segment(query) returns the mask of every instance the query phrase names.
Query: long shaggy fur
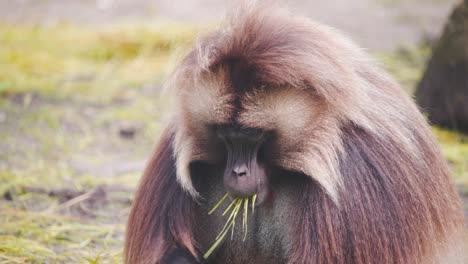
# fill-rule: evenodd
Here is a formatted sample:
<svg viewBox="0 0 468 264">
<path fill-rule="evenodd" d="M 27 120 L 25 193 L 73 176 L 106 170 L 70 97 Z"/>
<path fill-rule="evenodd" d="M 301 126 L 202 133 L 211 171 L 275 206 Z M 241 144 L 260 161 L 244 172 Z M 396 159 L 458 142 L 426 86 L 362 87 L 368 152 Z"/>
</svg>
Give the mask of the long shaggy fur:
<svg viewBox="0 0 468 264">
<path fill-rule="evenodd" d="M 181 62 L 168 83 L 168 87 L 176 92 L 177 104 L 170 130 L 166 133 L 141 182 L 129 220 L 125 254 L 127 263 L 159 263 L 172 248 L 184 248 L 198 258 L 191 217 L 199 195 L 192 181 L 189 165 L 194 161 L 219 162 L 222 155 L 209 125 L 236 123 L 275 132 L 276 142 L 269 150 L 275 166 L 308 176 L 310 180 L 299 186 L 291 215 L 286 256 L 290 263 L 462 263 L 463 220 L 460 201 L 450 180 L 448 167 L 442 156 L 426 121 L 412 101 L 388 75 L 374 65 L 371 59 L 352 43 L 334 30 L 307 20 L 290 16 L 283 10 L 258 4 L 247 4 L 238 9 L 221 29 L 200 40 L 195 49 Z"/>
<path fill-rule="evenodd" d="M 135 201 L 130 214 L 127 229 L 127 235 L 125 243 L 125 257 L 126 263 L 134 263 L 143 264 L 158 263 L 173 250 L 177 249 L 179 245 L 183 245 L 183 248 L 196 255 L 192 236 L 191 215 L 193 203 L 187 193 L 185 193 L 175 180 L 175 169 L 173 152 L 172 148 L 173 136 L 172 128 L 168 128 L 161 137 L 161 141 L 148 165 L 140 185 L 136 193 Z"/>
</svg>

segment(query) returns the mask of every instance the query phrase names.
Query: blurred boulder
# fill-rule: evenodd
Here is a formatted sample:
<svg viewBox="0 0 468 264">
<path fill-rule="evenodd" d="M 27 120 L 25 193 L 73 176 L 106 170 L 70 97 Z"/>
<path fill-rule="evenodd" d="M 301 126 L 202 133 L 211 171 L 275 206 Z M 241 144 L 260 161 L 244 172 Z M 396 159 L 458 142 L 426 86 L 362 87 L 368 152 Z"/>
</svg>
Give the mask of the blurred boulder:
<svg viewBox="0 0 468 264">
<path fill-rule="evenodd" d="M 445 27 L 442 35 L 433 48 L 433 53 L 422 79 L 419 84 L 416 91 L 416 98 L 417 102 L 427 114 L 430 121 L 434 124 L 468 133 L 468 0 L 463 0 L 465 1 L 456 6 Z"/>
</svg>

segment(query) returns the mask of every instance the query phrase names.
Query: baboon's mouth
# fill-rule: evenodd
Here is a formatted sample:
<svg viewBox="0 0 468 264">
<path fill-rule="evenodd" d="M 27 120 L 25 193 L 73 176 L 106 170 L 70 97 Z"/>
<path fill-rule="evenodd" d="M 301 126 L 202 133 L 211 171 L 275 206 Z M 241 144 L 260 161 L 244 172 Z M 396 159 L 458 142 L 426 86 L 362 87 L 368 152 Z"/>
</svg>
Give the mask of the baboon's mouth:
<svg viewBox="0 0 468 264">
<path fill-rule="evenodd" d="M 256 197 L 255 202 L 255 206 L 259 206 L 264 204 L 271 203 L 273 200 L 273 193 L 268 184 L 264 184 L 256 186 L 256 190 L 252 192 L 250 193 L 252 194 L 234 193 L 230 192 L 230 189 L 226 188 L 226 190 L 230 199 L 230 201 L 237 199 L 251 199 L 255 196 Z"/>
</svg>

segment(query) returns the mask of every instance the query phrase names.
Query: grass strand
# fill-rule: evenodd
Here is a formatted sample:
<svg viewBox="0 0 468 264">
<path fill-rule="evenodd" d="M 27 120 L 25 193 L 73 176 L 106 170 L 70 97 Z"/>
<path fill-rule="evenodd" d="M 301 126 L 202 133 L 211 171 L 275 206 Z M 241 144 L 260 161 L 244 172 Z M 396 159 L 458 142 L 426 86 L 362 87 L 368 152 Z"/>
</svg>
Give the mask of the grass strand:
<svg viewBox="0 0 468 264">
<path fill-rule="evenodd" d="M 254 196 L 253 194 L 252 205 L 252 214 L 254 214 L 255 207 L 256 197 L 257 199 L 257 194 L 255 194 Z"/>
<path fill-rule="evenodd" d="M 208 258 L 218 246 L 225 237 L 227 233 L 229 230 L 229 228 L 228 228 L 223 232 L 219 234 L 221 235 L 219 239 L 216 239 L 215 243 L 211 246 L 209 250 L 203 255 L 204 259 L 208 259 Z M 232 222 L 231 225 L 233 224 Z"/>
<path fill-rule="evenodd" d="M 250 196 L 245 198 L 234 198 L 233 200 L 224 211 L 221 216 L 223 216 L 230 212 L 229 216 L 226 222 L 218 235 L 217 235 L 213 244 L 203 256 L 204 259 L 208 259 L 209 257 L 225 238 L 228 232 L 231 231 L 231 241 L 234 237 L 234 232 L 236 223 L 236 219 L 242 207 L 243 212 L 242 221 L 243 242 L 247 239 L 248 226 L 248 213 L 250 200 Z M 217 210 L 226 199 L 230 195 L 227 192 L 216 205 L 209 211 L 208 215 L 210 215 Z M 255 203 L 256 199 L 256 195 L 252 195 L 252 215 L 254 212 Z"/>
<path fill-rule="evenodd" d="M 229 195 L 229 193 L 226 193 L 222 199 L 216 204 L 208 214 L 209 215 L 211 215 L 224 201 Z"/>
<path fill-rule="evenodd" d="M 235 226 L 235 220 L 238 214 L 240 208 L 242 204 L 242 199 L 238 198 L 237 199 L 237 203 L 235 208 L 234 209 L 234 217 L 232 219 L 233 224 L 231 228 L 232 228 L 231 231 L 231 239 L 232 241 L 233 237 Z"/>
<path fill-rule="evenodd" d="M 236 200 L 235 198 L 231 203 L 225 210 L 222 215 L 223 216 L 225 216 L 228 211 L 229 213 L 229 211 L 234 204 L 235 204 Z"/>
<path fill-rule="evenodd" d="M 248 228 L 248 210 L 249 198 L 246 198 L 244 201 L 244 222 L 245 220 L 244 226 L 245 224 L 244 232 L 244 236 L 243 240 L 244 242 L 247 236 Z"/>
<path fill-rule="evenodd" d="M 233 222 L 230 220 L 234 218 L 232 217 L 235 217 L 235 214 L 238 202 L 236 198 L 234 201 L 236 204 L 236 205 L 231 212 L 231 213 L 223 228 L 216 238 L 217 239 L 219 238 L 221 233 L 223 233 L 223 232 L 226 228 L 228 229 L 230 229 L 226 227 L 228 227 L 230 222 Z"/>
</svg>

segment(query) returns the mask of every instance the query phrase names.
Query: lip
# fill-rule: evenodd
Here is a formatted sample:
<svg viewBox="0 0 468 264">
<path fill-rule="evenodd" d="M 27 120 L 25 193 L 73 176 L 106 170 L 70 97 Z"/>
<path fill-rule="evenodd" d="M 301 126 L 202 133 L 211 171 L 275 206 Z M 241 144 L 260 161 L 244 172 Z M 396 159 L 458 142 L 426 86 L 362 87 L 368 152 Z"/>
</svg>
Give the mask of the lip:
<svg viewBox="0 0 468 264">
<path fill-rule="evenodd" d="M 257 195 L 255 205 L 258 206 L 264 204 L 269 204 L 273 202 L 274 198 L 274 193 L 270 190 L 264 190 L 253 194 L 256 195 Z M 229 192 L 229 197 L 231 200 L 231 201 L 237 198 L 249 198 L 253 197 L 253 195 L 249 196 L 241 197 L 243 196 L 234 196 L 230 193 Z"/>
</svg>

